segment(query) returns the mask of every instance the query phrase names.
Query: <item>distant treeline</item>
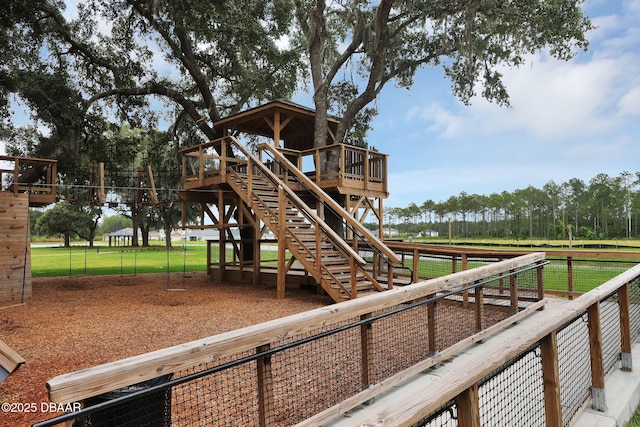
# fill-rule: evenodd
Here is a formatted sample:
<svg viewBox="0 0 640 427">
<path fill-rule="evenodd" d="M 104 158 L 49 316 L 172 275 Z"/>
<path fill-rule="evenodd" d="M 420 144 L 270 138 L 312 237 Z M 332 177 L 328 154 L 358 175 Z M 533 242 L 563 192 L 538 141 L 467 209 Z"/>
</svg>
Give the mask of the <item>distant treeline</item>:
<svg viewBox="0 0 640 427">
<path fill-rule="evenodd" d="M 575 178 L 561 184 L 549 181 L 541 189 L 531 186 L 511 192 L 494 193 L 489 195 L 470 194 L 463 192 L 444 201 L 435 202 L 429 199 L 419 205 L 412 203 L 405 207 L 389 207 L 384 210 L 384 227 L 391 227 L 402 234 L 414 235 L 431 231 L 431 235 L 450 236 L 460 238 L 556 239 L 580 239 L 595 240 L 639 237 L 638 218 L 640 211 L 640 172 L 631 173 L 625 171 L 615 178 L 603 173 L 597 175 L 588 182 Z"/>
</svg>

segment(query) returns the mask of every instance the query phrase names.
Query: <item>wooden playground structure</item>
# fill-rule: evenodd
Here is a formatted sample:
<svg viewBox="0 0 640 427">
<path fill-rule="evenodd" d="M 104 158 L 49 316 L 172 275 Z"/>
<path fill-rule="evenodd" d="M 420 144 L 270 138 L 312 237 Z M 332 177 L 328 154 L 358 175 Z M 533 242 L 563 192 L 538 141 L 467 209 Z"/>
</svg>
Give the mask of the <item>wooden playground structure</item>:
<svg viewBox="0 0 640 427">
<path fill-rule="evenodd" d="M 191 203 L 199 204 L 202 212 L 199 225 L 193 228 L 215 227 L 219 230 L 220 240 L 208 242 L 207 272 L 219 280 L 276 284 L 278 297 L 283 299 L 286 285 L 318 285 L 336 302 L 393 288 L 394 284 L 410 282 L 410 275 L 394 273 L 394 266 L 398 268 L 399 259 L 382 241 L 382 200 L 387 197 L 387 156 L 375 150 L 334 143 L 333 138 L 338 122 L 329 118 L 327 144 L 319 148 L 313 146 L 314 112 L 298 105 L 282 101 L 275 101 L 221 120 L 213 125 L 225 133 L 222 138 L 182 150 L 182 190 L 179 195 L 184 205 Z M 252 152 L 233 136 L 240 132 L 265 138 L 271 142 L 258 144 Z M 261 259 L 262 244 L 277 245 L 277 261 Z M 339 235 L 327 223 L 328 214 L 341 219 L 345 234 Z M 370 213 L 379 224 L 377 237 L 362 225 Z M 275 240 L 264 239 L 267 228 L 275 235 Z M 326 167 L 330 157 L 338 164 L 336 168 Z M 364 259 L 361 253 L 368 253 L 368 259 Z"/>
<path fill-rule="evenodd" d="M 41 207 L 56 202 L 56 184 L 57 162 L 53 160 L 15 157 L 11 156 L 0 156 L 0 161 L 4 166 L 0 171 L 0 231 L 2 238 L 2 250 L 0 254 L 0 302 L 7 302 L 15 304 L 21 304 L 32 294 L 30 251 L 29 207 Z M 39 178 L 29 184 L 21 184 L 21 176 L 34 172 Z"/>
</svg>

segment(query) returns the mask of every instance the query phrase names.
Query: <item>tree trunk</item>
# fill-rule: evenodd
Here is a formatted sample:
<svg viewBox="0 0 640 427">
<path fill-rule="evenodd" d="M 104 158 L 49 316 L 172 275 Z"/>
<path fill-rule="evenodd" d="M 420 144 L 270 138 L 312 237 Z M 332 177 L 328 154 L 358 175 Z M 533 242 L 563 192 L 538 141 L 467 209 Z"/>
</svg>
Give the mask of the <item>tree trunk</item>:
<svg viewBox="0 0 640 427">
<path fill-rule="evenodd" d="M 142 238 L 142 246 L 145 247 L 149 247 L 149 235 L 150 225 L 146 224 L 142 221 L 140 221 L 140 230 Z"/>
</svg>

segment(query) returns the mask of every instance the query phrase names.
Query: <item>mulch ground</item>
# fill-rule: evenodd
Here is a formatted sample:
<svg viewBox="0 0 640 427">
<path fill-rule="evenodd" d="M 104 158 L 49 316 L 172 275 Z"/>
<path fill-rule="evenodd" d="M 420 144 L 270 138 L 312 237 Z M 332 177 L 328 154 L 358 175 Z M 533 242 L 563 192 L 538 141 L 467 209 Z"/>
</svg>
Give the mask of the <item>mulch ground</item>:
<svg viewBox="0 0 640 427">
<path fill-rule="evenodd" d="M 0 304 L 0 338 L 28 361 L 0 384 L 0 403 L 26 404 L 31 408 L 38 408 L 33 412 L 0 412 L 0 426 L 23 426 L 54 417 L 56 413 L 40 410 L 49 402 L 45 384 L 50 378 L 62 374 L 194 340 L 331 304 L 330 298 L 301 290 L 287 290 L 287 298 L 281 301 L 276 298 L 275 288 L 262 286 L 217 284 L 203 273 L 195 273 L 188 277 L 173 275 L 168 282 L 166 274 L 129 276 L 90 276 L 66 278 L 33 279 L 33 296 L 22 306 L 3 308 Z M 167 285 L 174 289 L 184 288 L 184 291 L 167 291 Z"/>
</svg>

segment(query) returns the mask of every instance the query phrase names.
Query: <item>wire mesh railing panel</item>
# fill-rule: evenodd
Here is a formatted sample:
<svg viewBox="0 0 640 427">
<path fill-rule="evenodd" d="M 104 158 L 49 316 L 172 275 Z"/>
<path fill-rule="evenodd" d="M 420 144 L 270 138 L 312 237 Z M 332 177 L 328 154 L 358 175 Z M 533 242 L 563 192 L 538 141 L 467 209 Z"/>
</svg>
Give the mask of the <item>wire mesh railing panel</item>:
<svg viewBox="0 0 640 427">
<path fill-rule="evenodd" d="M 585 313 L 561 328 L 557 333 L 558 357 L 560 384 L 560 390 L 563 420 L 563 425 L 568 425 L 574 416 L 590 396 L 591 376 L 589 337 L 588 326 Z"/>
<path fill-rule="evenodd" d="M 444 407 L 427 418 L 421 421 L 413 427 L 458 427 L 458 414 L 457 407 L 453 401 L 451 401 Z"/>
<path fill-rule="evenodd" d="M 600 318 L 602 338 L 602 353 L 604 371 L 609 372 L 614 368 L 620 359 L 621 351 L 620 322 L 620 312 L 618 300 L 618 294 L 616 293 L 600 303 Z"/>
<path fill-rule="evenodd" d="M 371 329 L 370 358 L 371 362 L 370 383 L 377 383 L 425 359 L 435 350 L 429 348 L 429 309 L 427 305 L 421 305 L 403 311 L 391 316 L 379 319 L 371 324 Z"/>
<path fill-rule="evenodd" d="M 422 279 L 427 279 L 440 277 L 453 273 L 453 262 L 455 257 L 448 255 L 440 255 L 420 253 L 419 255 L 418 270 L 418 277 Z M 456 268 L 460 269 L 459 264 Z"/>
<path fill-rule="evenodd" d="M 362 373 L 359 328 L 349 328 L 338 333 L 322 337 L 276 353 L 271 358 L 271 367 L 273 386 L 273 417 L 267 420 L 268 425 L 280 426 L 293 425 L 346 399 L 362 390 Z"/>
<path fill-rule="evenodd" d="M 466 338 L 471 336 L 477 332 L 475 317 L 475 309 L 473 304 L 467 304 L 451 301 L 444 300 L 438 302 L 435 309 L 436 337 L 436 344 L 435 351 L 440 351 Z"/>
<path fill-rule="evenodd" d="M 257 366 L 256 361 L 250 361 L 178 385 L 173 388 L 172 426 L 190 426 L 213 425 L 220 426 L 255 425 L 258 418 L 258 398 L 255 386 L 257 374 Z M 191 369 L 180 372 L 181 377 L 203 371 L 212 367 L 207 365 L 199 365 Z M 249 356 L 254 353 L 237 354 L 237 358 Z"/>
<path fill-rule="evenodd" d="M 545 426 L 544 390 L 541 359 L 539 355 L 540 347 L 535 347 L 522 355 L 504 368 L 495 373 L 479 386 L 480 417 L 482 427 Z M 513 380 L 518 377 L 518 381 Z"/>
<path fill-rule="evenodd" d="M 632 261 L 612 260 L 586 259 L 572 259 L 572 265 L 573 283 L 574 291 L 581 292 L 586 292 L 593 289 L 638 264 Z"/>
<path fill-rule="evenodd" d="M 631 337 L 631 341 L 634 342 L 640 337 L 640 278 L 636 278 L 630 282 L 628 287 L 629 291 L 629 304 Z"/>
</svg>

